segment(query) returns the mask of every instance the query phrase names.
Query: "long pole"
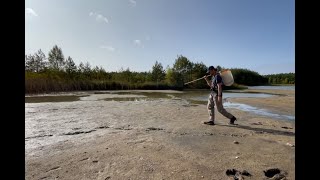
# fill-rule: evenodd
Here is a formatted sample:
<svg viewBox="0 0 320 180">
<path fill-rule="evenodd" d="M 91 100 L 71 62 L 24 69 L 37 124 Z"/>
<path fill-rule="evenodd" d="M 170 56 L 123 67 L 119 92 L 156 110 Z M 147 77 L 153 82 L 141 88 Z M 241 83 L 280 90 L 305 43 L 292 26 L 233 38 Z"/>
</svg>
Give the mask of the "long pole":
<svg viewBox="0 0 320 180">
<path fill-rule="evenodd" d="M 194 82 L 199 80 L 204 79 L 204 77 L 200 77 L 202 78 L 199 78 L 195 80 L 185 83 L 184 85 Z"/>
</svg>

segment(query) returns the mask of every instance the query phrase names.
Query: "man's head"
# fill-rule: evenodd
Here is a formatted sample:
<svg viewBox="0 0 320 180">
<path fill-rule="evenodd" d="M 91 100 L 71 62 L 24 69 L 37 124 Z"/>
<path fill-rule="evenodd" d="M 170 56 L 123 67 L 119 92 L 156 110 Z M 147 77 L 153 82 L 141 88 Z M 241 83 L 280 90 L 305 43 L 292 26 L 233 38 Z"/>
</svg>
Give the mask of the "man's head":
<svg viewBox="0 0 320 180">
<path fill-rule="evenodd" d="M 209 73 L 211 75 L 215 75 L 217 71 L 217 69 L 213 66 L 209 66 L 209 69 L 208 67 L 207 73 Z"/>
</svg>

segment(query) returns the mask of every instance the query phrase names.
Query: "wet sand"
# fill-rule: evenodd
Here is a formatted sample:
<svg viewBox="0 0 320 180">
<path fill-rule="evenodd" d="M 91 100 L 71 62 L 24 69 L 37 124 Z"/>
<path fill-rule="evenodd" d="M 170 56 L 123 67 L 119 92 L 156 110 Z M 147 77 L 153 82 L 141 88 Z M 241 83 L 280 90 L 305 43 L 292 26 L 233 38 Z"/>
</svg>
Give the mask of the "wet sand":
<svg viewBox="0 0 320 180">
<path fill-rule="evenodd" d="M 287 90 L 246 90 L 243 92 L 248 92 L 255 93 L 253 92 L 263 93 L 267 93 L 280 95 L 282 96 L 278 96 L 266 98 L 233 98 L 229 100 L 232 102 L 236 102 L 246 104 L 257 107 L 267 109 L 276 113 L 284 114 L 295 115 L 295 91 Z"/>
<path fill-rule="evenodd" d="M 208 119 L 206 104 L 200 105 L 194 105 L 180 99 L 163 99 L 155 101 L 104 101 L 108 94 L 96 94 L 95 96 L 81 97 L 81 101 L 46 103 L 26 103 L 26 157 L 26 179 L 147 179 L 233 179 L 225 174 L 227 169 L 246 170 L 253 176 L 242 176 L 246 179 L 265 179 L 264 171 L 270 168 L 278 168 L 286 173 L 286 179 L 295 179 L 295 148 L 286 143 L 295 145 L 295 128 L 294 121 L 277 120 L 267 117 L 258 116 L 253 114 L 235 109 L 226 109 L 238 118 L 237 126 L 226 125 L 229 120 L 217 113 L 215 126 L 201 124 Z M 230 101 L 246 103 L 277 111 L 285 111 L 294 115 L 294 94 L 290 91 L 281 91 L 285 96 L 274 98 L 231 98 Z"/>
</svg>

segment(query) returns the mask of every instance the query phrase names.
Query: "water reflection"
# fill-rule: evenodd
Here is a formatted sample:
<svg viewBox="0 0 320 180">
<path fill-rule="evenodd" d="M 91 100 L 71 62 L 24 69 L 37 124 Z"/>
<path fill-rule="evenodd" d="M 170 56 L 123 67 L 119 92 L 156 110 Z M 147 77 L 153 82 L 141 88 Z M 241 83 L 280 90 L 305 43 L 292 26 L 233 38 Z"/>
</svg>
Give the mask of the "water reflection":
<svg viewBox="0 0 320 180">
<path fill-rule="evenodd" d="M 268 89 L 275 90 L 295 90 L 295 86 L 249 86 L 248 89 L 265 89 L 270 90 Z"/>
</svg>

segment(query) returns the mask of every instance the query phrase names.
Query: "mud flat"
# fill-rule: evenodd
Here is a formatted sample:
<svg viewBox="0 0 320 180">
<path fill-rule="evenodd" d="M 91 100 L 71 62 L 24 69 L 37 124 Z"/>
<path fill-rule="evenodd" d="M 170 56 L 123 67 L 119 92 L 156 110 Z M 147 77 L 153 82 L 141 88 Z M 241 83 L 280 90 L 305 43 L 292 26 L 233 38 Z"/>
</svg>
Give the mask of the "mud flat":
<svg viewBox="0 0 320 180">
<path fill-rule="evenodd" d="M 150 101 L 143 99 L 141 95 L 117 95 L 104 93 L 78 97 L 79 100 L 60 102 L 26 103 L 25 119 L 26 179 L 96 179 L 100 180 L 113 179 L 232 179 L 236 176 L 241 176 L 245 179 L 264 179 L 268 169 L 278 169 L 282 172 L 278 176 L 284 176 L 288 179 L 295 179 L 295 126 L 293 121 L 274 119 L 270 117 L 260 116 L 232 108 L 227 109 L 238 118 L 235 126 L 227 125 L 228 120 L 217 113 L 215 126 L 205 125 L 201 122 L 208 120 L 208 116 L 205 104 L 193 104 L 180 98 L 161 98 Z M 230 101 L 246 103 L 277 111 L 285 111 L 294 115 L 294 94 L 282 92 L 282 96 L 275 98 L 231 98 Z M 111 101 L 105 99 L 114 98 L 137 98 L 137 100 L 127 101 Z"/>
</svg>

